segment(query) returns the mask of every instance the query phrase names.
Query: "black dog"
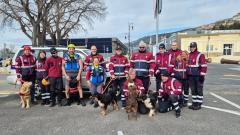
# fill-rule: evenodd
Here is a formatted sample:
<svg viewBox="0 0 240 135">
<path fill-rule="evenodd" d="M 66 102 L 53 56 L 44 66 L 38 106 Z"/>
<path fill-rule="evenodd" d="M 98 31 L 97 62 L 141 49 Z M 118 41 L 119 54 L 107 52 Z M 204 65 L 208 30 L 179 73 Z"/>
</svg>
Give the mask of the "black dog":
<svg viewBox="0 0 240 135">
<path fill-rule="evenodd" d="M 103 116 L 107 115 L 107 109 L 108 105 L 112 104 L 113 108 L 113 110 L 119 110 L 119 108 L 117 102 L 117 97 L 115 92 L 111 90 L 109 91 L 107 91 L 103 94 L 95 93 L 93 96 L 98 103 L 101 108 L 101 113 Z"/>
<path fill-rule="evenodd" d="M 158 92 L 151 92 L 146 95 L 140 97 L 143 101 L 146 107 L 150 109 L 149 116 L 149 117 L 153 117 L 155 114 L 156 103 L 157 101 Z"/>
</svg>

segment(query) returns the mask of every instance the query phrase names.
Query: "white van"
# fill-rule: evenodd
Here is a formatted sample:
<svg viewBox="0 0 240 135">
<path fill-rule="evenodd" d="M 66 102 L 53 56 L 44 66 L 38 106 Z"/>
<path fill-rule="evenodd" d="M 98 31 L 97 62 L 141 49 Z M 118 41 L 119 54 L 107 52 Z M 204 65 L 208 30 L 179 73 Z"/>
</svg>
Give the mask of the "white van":
<svg viewBox="0 0 240 135">
<path fill-rule="evenodd" d="M 9 72 L 10 74 L 11 75 L 7 76 L 7 82 L 10 84 L 15 84 L 16 82 L 16 77 L 17 79 L 15 68 L 15 63 L 16 63 L 15 61 L 17 57 L 23 55 L 24 51 L 23 48 L 20 48 L 15 54 L 12 60 L 12 64 Z M 51 56 L 50 51 L 50 47 L 32 47 L 33 53 L 33 54 L 37 59 L 37 56 L 40 50 L 44 50 L 46 52 L 46 56 L 48 57 Z M 91 53 L 89 49 L 77 49 L 76 47 L 75 52 L 80 55 L 83 61 L 85 61 L 86 56 L 90 55 L 90 53 Z M 87 89 L 86 78 L 86 73 L 87 72 L 83 71 L 82 76 L 82 85 L 83 89 Z M 68 51 L 67 48 L 60 48 L 56 47 L 56 48 L 58 51 L 58 56 L 63 57 L 63 53 L 64 54 Z M 20 82 L 17 83 L 20 84 Z"/>
</svg>

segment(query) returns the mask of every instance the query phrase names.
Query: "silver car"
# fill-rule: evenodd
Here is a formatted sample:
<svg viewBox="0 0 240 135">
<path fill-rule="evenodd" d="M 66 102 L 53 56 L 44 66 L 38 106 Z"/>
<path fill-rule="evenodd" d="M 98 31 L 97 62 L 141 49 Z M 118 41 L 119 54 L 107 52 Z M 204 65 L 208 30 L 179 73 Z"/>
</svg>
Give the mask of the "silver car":
<svg viewBox="0 0 240 135">
<path fill-rule="evenodd" d="M 15 65 L 16 62 L 15 61 L 16 57 L 23 55 L 24 51 L 23 48 L 20 48 L 15 54 L 13 58 L 12 64 L 9 72 L 10 74 L 11 75 L 7 76 L 7 80 L 9 84 L 15 84 L 16 82 L 17 74 L 16 76 Z M 37 58 L 37 56 L 40 50 L 44 50 L 46 52 L 46 56 L 49 57 L 51 55 L 50 52 L 50 47 L 32 47 L 33 52 L 32 50 L 33 55 Z M 76 47 L 75 52 L 80 55 L 83 61 L 85 60 L 86 56 L 90 55 L 90 53 L 91 53 L 89 49 L 77 49 Z M 86 78 L 86 71 L 83 71 L 82 74 L 82 85 L 83 89 L 87 89 Z M 62 55 L 68 51 L 67 48 L 55 48 L 58 50 L 58 54 L 61 58 L 62 57 L 64 56 Z M 20 82 L 17 82 L 18 85 L 20 85 Z"/>
</svg>

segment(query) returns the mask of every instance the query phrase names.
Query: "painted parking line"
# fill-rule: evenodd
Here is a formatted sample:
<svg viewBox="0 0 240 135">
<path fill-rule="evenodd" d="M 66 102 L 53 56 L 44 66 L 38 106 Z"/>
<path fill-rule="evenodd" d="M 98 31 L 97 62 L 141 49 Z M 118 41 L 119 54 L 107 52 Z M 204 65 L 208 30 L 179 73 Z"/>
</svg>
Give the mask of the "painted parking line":
<svg viewBox="0 0 240 135">
<path fill-rule="evenodd" d="M 231 80 L 240 80 L 240 79 L 232 78 L 221 78 L 219 79 Z"/>
<path fill-rule="evenodd" d="M 221 108 L 214 107 L 205 105 L 202 105 L 203 108 L 205 108 L 218 111 L 223 112 L 224 112 L 236 115 L 240 116 L 240 112 L 232 110 L 225 109 Z M 189 106 L 193 103 L 188 103 L 188 107 Z"/>
<path fill-rule="evenodd" d="M 214 107 L 203 105 L 201 106 L 204 108 L 205 108 L 219 111 L 228 113 L 240 116 L 240 112 L 231 110 L 225 109 Z"/>
<path fill-rule="evenodd" d="M 18 94 L 18 91 L 16 90 L 0 90 L 0 95 L 7 95 L 14 94 Z"/>
<path fill-rule="evenodd" d="M 231 101 L 216 94 L 212 92 L 210 92 L 211 95 L 229 104 L 239 109 L 240 109 L 240 106 L 237 104 L 233 102 L 231 102 Z"/>
<path fill-rule="evenodd" d="M 240 75 L 230 74 L 226 74 L 222 76 L 229 77 L 240 77 Z"/>
</svg>

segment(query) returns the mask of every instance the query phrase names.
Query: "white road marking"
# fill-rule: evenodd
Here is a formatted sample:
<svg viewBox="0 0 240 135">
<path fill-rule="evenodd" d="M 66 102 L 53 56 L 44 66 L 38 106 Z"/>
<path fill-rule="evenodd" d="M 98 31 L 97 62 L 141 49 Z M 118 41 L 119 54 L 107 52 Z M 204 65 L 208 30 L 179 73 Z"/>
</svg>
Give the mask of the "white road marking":
<svg viewBox="0 0 240 135">
<path fill-rule="evenodd" d="M 202 105 L 202 107 L 210 109 L 219 111 L 228 113 L 240 116 L 240 112 L 226 109 L 219 108 L 208 106 Z"/>
<path fill-rule="evenodd" d="M 222 112 L 224 112 L 236 115 L 240 116 L 240 112 L 231 110 L 225 109 L 214 107 L 203 105 L 201 106 L 204 108 L 210 109 Z M 188 103 L 188 105 L 191 105 L 191 103 Z"/>
<path fill-rule="evenodd" d="M 230 78 L 219 78 L 221 79 L 234 80 L 240 80 L 240 79 Z"/>
<path fill-rule="evenodd" d="M 212 92 L 210 92 L 211 95 L 229 104 L 239 109 L 240 109 L 240 106 L 239 105 L 224 98 Z"/>
<path fill-rule="evenodd" d="M 122 131 L 117 131 L 117 135 L 124 135 Z"/>
</svg>

